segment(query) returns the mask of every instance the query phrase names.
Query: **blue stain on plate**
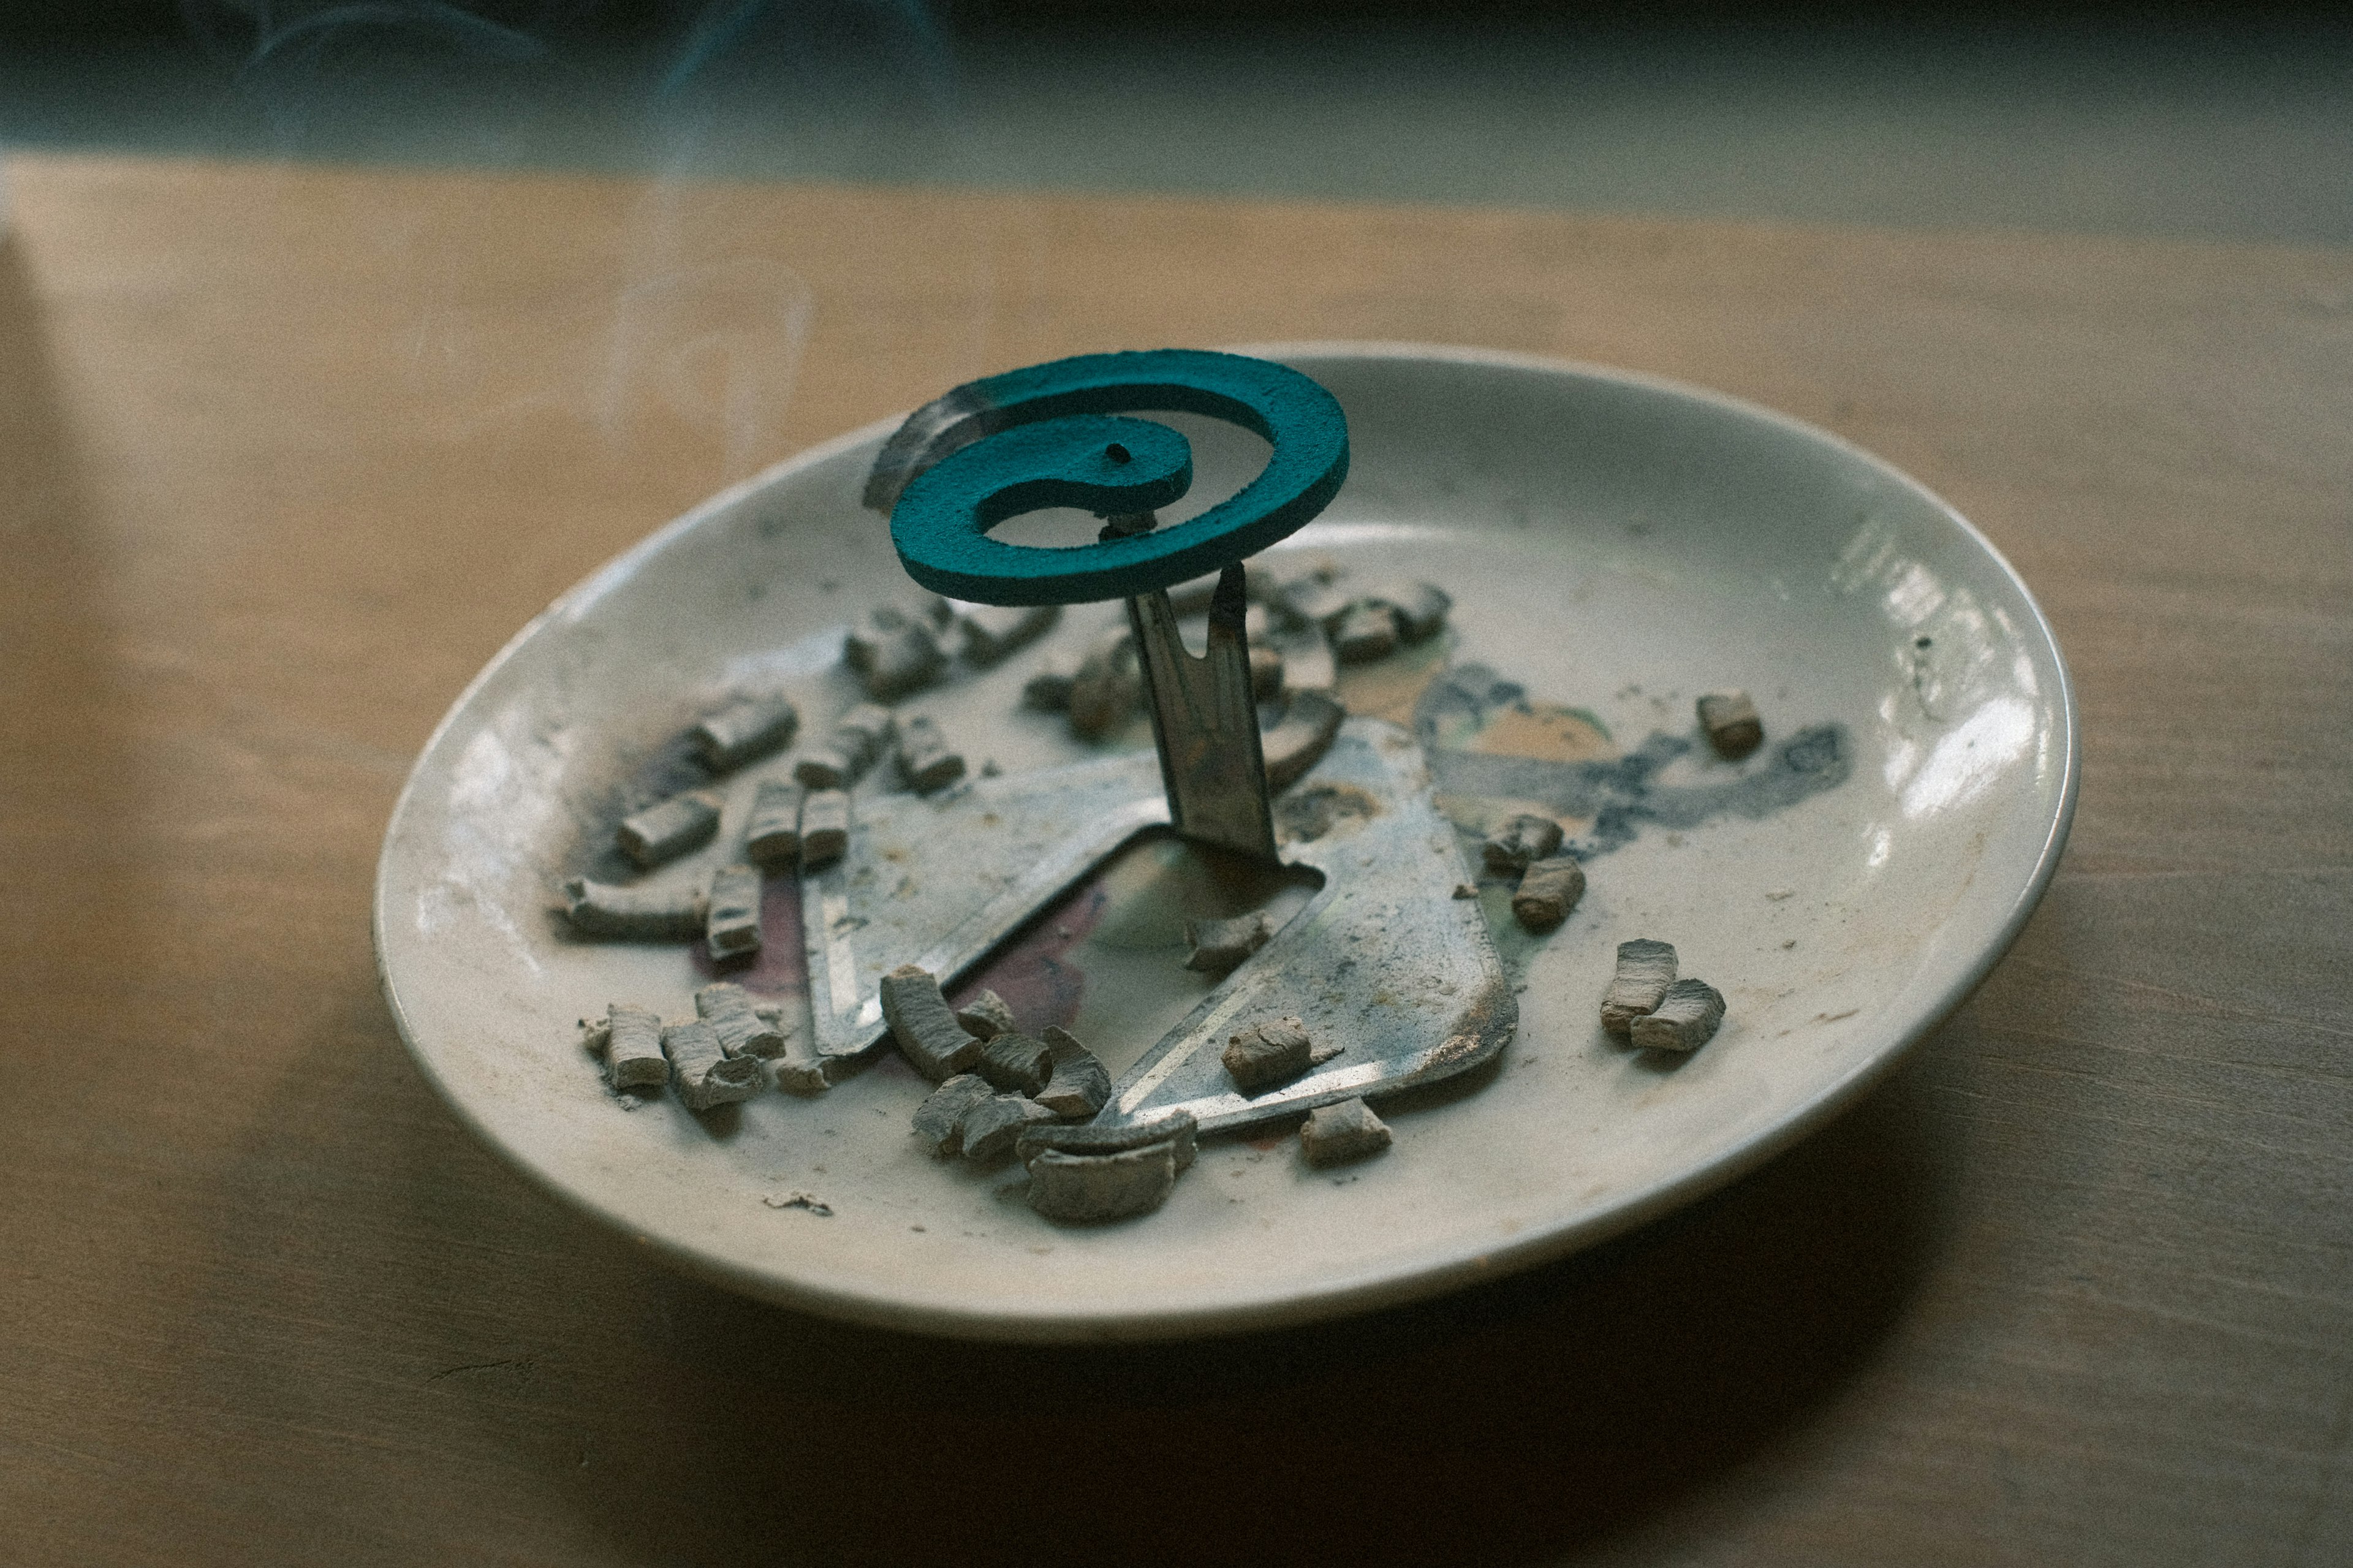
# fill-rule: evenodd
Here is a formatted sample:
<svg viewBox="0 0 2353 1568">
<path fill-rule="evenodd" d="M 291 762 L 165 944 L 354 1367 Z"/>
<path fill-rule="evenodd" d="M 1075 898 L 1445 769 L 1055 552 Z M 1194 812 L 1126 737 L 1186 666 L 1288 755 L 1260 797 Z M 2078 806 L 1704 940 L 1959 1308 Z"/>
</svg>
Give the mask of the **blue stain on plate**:
<svg viewBox="0 0 2353 1568">
<path fill-rule="evenodd" d="M 1438 743 L 1441 734 L 1525 700 L 1525 689 L 1479 663 L 1452 668 L 1429 687 L 1416 708 L 1415 730 L 1430 759 L 1437 794 L 1462 799 L 1531 803 L 1561 816 L 1588 819 L 1593 826 L 1564 849 L 1585 860 L 1631 843 L 1644 825 L 1685 831 L 1725 815 L 1761 819 L 1842 784 L 1852 772 L 1854 745 L 1844 727 L 1834 723 L 1808 727 L 1770 749 L 1761 763 L 1725 781 L 1687 785 L 1662 785 L 1656 777 L 1668 764 L 1695 750 L 1691 738 L 1655 732 L 1633 751 L 1615 759 L 1569 762 L 1448 749 Z"/>
</svg>

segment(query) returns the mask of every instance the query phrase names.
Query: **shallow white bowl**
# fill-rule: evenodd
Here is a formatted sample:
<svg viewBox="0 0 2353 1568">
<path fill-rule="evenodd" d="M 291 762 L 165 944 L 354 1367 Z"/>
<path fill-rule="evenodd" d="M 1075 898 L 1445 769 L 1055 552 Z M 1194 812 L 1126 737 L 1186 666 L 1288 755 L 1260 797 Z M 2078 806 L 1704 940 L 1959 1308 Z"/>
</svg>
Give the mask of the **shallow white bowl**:
<svg viewBox="0 0 2353 1568">
<path fill-rule="evenodd" d="M 1211 1142 L 1160 1214 L 1102 1229 L 1050 1226 L 1020 1204 L 1017 1178 L 936 1164 L 913 1147 L 905 1119 L 926 1088 L 893 1058 L 812 1101 L 774 1094 L 710 1125 L 661 1100 L 630 1111 L 604 1091 L 574 1024 L 621 998 L 686 1015 L 698 975 L 681 948 L 579 944 L 549 914 L 554 886 L 608 825 L 620 793 L 711 694 L 750 679 L 797 682 L 815 711 L 850 696 L 833 663 L 843 625 L 875 604 L 913 598 L 880 520 L 857 506 L 865 467 L 892 426 L 879 424 L 807 453 L 691 511 L 593 575 L 522 630 L 462 695 L 425 750 L 395 811 L 380 863 L 375 937 L 388 1000 L 420 1068 L 468 1126 L 545 1189 L 703 1276 L 777 1302 L 881 1325 L 1012 1340 L 1134 1339 L 1269 1327 L 1418 1297 L 1591 1245 L 1746 1172 L 1849 1103 L 1969 993 L 2014 937 L 2049 880 L 2065 837 L 2079 772 L 2073 704 L 2052 632 L 2009 564 L 1954 510 L 1902 473 L 1827 434 L 1734 399 L 1614 371 L 1496 353 L 1408 345 L 1298 344 L 1252 348 L 1321 379 L 1348 411 L 1355 466 L 1339 500 L 1288 547 L 1324 549 L 1363 574 L 1428 576 L 1455 594 L 1455 661 L 1490 663 L 1541 698 L 1588 711 L 1629 748 L 1651 731 L 1689 733 L 1694 694 L 1726 685 L 1752 690 L 1772 737 L 1826 721 L 1845 728 L 1855 764 L 1845 784 L 1771 816 L 1643 834 L 1590 864 L 1591 889 L 1566 928 L 1541 942 L 1504 936 L 1525 984 L 1521 1033 L 1493 1078 L 1394 1111 L 1395 1148 L 1347 1172 L 1311 1171 L 1289 1140 Z M 1662 937 L 1730 1002 L 1723 1032 L 1694 1058 L 1671 1066 L 1609 1041 L 1595 1021 L 1619 940 Z M 913 704 L 1012 768 L 1080 756 L 1053 721 L 1015 712 L 1023 660 Z M 1194 423 L 1202 499 L 1233 488 L 1254 461 L 1248 444 Z M 1707 779 L 1705 750 L 1674 766 Z"/>
</svg>

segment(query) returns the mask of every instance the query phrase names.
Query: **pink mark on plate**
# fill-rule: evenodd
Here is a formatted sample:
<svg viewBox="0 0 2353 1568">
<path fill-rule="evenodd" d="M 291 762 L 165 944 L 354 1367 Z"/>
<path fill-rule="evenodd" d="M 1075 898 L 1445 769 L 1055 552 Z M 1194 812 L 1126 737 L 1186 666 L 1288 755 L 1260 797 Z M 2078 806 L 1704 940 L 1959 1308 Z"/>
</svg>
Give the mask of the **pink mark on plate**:
<svg viewBox="0 0 2353 1568">
<path fill-rule="evenodd" d="M 1109 905 L 1109 893 L 1100 874 L 1076 885 L 1046 908 L 1007 945 L 992 955 L 950 994 L 953 1005 L 964 1007 L 983 989 L 995 990 L 1029 1031 L 1051 1026 L 1066 1026 L 1076 1018 L 1084 992 L 1084 973 L 1067 955 L 1096 928 Z"/>
<path fill-rule="evenodd" d="M 1029 1029 L 1068 1025 L 1076 1017 L 1084 992 L 1084 973 L 1068 956 L 1097 927 L 1109 905 L 1109 894 L 1101 875 L 1077 884 L 1044 910 L 951 993 L 953 1004 L 963 1007 L 983 989 L 995 989 Z M 750 959 L 714 963 L 700 942 L 690 950 L 697 984 L 730 979 L 755 994 L 774 997 L 807 995 L 808 983 L 799 881 L 788 874 L 764 878 L 761 950 Z"/>
</svg>

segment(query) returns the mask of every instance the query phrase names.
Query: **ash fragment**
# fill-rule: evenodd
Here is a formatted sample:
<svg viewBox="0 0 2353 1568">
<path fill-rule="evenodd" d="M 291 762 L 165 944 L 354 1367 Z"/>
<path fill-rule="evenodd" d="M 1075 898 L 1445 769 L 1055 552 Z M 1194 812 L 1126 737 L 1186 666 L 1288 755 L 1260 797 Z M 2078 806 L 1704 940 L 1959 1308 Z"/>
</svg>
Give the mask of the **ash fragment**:
<svg viewBox="0 0 2353 1568">
<path fill-rule="evenodd" d="M 761 1016 L 744 987 L 733 982 L 717 982 L 700 988 L 694 997 L 698 1016 L 712 1026 L 726 1055 L 773 1058 L 786 1054 L 786 1033 L 774 1020 Z"/>
<path fill-rule="evenodd" d="M 964 1007 L 955 1011 L 956 1019 L 969 1033 L 985 1041 L 1015 1029 L 1016 1022 L 1008 1004 L 993 989 L 983 989 Z"/>
<path fill-rule="evenodd" d="M 1297 1077 L 1317 1063 L 1339 1053 L 1336 1046 L 1320 1049 L 1297 1016 L 1288 1016 L 1267 1021 L 1231 1036 L 1220 1058 L 1229 1075 L 1245 1093 L 1254 1093 Z"/>
<path fill-rule="evenodd" d="M 1272 934 L 1272 923 L 1263 911 L 1225 920 L 1207 920 L 1186 922 L 1185 934 L 1190 952 L 1185 966 L 1187 970 L 1223 977 L 1264 945 Z"/>
<path fill-rule="evenodd" d="M 618 1003 L 610 1005 L 605 1027 L 608 1082 L 616 1089 L 660 1086 L 670 1076 L 670 1062 L 662 1048 L 660 1020 L 651 1010 Z"/>
<path fill-rule="evenodd" d="M 847 789 L 880 761 L 896 738 L 895 721 L 888 710 L 871 702 L 852 707 L 837 723 L 825 748 L 804 757 L 796 764 L 795 778 L 810 791 Z"/>
<path fill-rule="evenodd" d="M 1656 1009 L 1676 979 L 1677 955 L 1671 944 L 1644 938 L 1619 943 L 1613 978 L 1601 1004 L 1600 1019 L 1605 1031 L 1620 1038 L 1629 1038 L 1633 1020 Z"/>
<path fill-rule="evenodd" d="M 693 742 L 703 762 L 715 773 L 725 773 L 759 755 L 789 743 L 799 723 L 797 710 L 790 700 L 779 694 L 739 697 L 700 721 L 691 731 Z"/>
<path fill-rule="evenodd" d="M 1281 653 L 1269 647 L 1253 644 L 1247 650 L 1252 696 L 1261 700 L 1271 700 L 1282 692 L 1284 681 L 1284 661 Z"/>
<path fill-rule="evenodd" d="M 1509 819 L 1500 829 L 1487 838 L 1482 847 L 1482 858 L 1487 870 L 1499 873 L 1523 871 L 1533 862 L 1550 857 L 1558 849 L 1564 836 L 1561 826 L 1551 818 L 1524 813 Z"/>
<path fill-rule="evenodd" d="M 965 771 L 965 758 L 949 747 L 937 724 L 928 717 L 915 717 L 901 728 L 898 764 L 902 782 L 917 794 L 932 794 L 962 779 Z"/>
<path fill-rule="evenodd" d="M 844 661 L 858 675 L 868 696 L 878 702 L 894 701 L 935 682 L 945 671 L 948 658 L 927 625 L 899 611 L 876 610 L 865 630 L 849 634 L 844 644 Z"/>
<path fill-rule="evenodd" d="M 760 1060 L 748 1057 L 726 1057 L 712 1026 L 701 1021 L 664 1026 L 660 1044 L 670 1063 L 672 1079 L 681 1101 L 690 1110 L 700 1113 L 721 1105 L 750 1100 L 759 1093 L 765 1082 Z"/>
<path fill-rule="evenodd" d="M 575 878 L 565 884 L 565 915 L 572 927 L 583 935 L 624 940 L 690 940 L 704 933 L 708 902 L 701 888 L 691 885 L 654 889 L 601 884 Z"/>
<path fill-rule="evenodd" d="M 1552 930 L 1563 923 L 1582 896 L 1588 879 L 1578 861 L 1565 856 L 1537 860 L 1530 865 L 1522 876 L 1512 901 L 1513 912 L 1523 928 L 1535 933 Z"/>
<path fill-rule="evenodd" d="M 895 1040 L 911 1065 L 935 1083 L 976 1068 L 984 1046 L 959 1024 L 931 973 L 911 963 L 900 967 L 882 978 L 880 987 L 881 1011 Z"/>
<path fill-rule="evenodd" d="M 1096 1115 L 1108 1101 L 1112 1084 L 1103 1064 L 1074 1037 L 1060 1027 L 1048 1026 L 1040 1037 L 1051 1054 L 1052 1070 L 1049 1083 L 1034 1098 L 1061 1119 L 1075 1120 Z"/>
<path fill-rule="evenodd" d="M 818 868 L 839 859 L 846 851 L 849 824 L 850 798 L 846 791 L 836 789 L 814 789 L 807 792 L 801 801 L 798 832 L 800 855 L 804 868 Z"/>
<path fill-rule="evenodd" d="M 1351 605 L 1334 623 L 1329 633 L 1335 656 L 1341 664 L 1366 663 L 1385 658 L 1396 648 L 1398 640 L 1397 620 L 1386 605 L 1359 600 Z"/>
<path fill-rule="evenodd" d="M 1764 737 L 1760 720 L 1753 702 L 1746 691 L 1735 689 L 1708 693 L 1698 698 L 1695 705 L 1698 721 L 1716 752 L 1729 761 L 1746 757 L 1760 745 Z"/>
<path fill-rule="evenodd" d="M 1052 1053 L 1043 1041 L 1015 1032 L 999 1033 L 984 1045 L 976 1070 L 1000 1090 L 1035 1097 L 1044 1089 L 1053 1075 Z"/>
<path fill-rule="evenodd" d="M 1075 658 L 1050 656 L 1024 685 L 1022 699 L 1023 707 L 1038 711 L 1068 712 L 1071 709 L 1074 686 L 1081 665 Z"/>
<path fill-rule="evenodd" d="M 1071 684 L 1068 710 L 1071 727 L 1081 738 L 1098 740 L 1126 721 L 1142 700 L 1143 688 L 1138 654 L 1131 635 L 1118 632 L 1102 640 L 1086 655 Z"/>
<path fill-rule="evenodd" d="M 994 1096 L 995 1091 L 985 1078 L 968 1073 L 948 1078 L 918 1107 L 913 1117 L 913 1129 L 930 1152 L 939 1158 L 952 1157 L 961 1152 L 963 1122 L 972 1109 Z"/>
<path fill-rule="evenodd" d="M 1335 572 L 1311 571 L 1279 584 L 1271 599 L 1271 606 L 1287 624 L 1296 626 L 1314 626 L 1329 631 L 1334 624 L 1343 618 L 1356 602 L 1355 596 L 1335 585 Z"/>
<path fill-rule="evenodd" d="M 617 841 L 623 851 L 642 868 L 651 868 L 702 847 L 715 836 L 720 821 L 720 801 L 715 795 L 702 791 L 692 791 L 675 795 L 625 818 L 617 829 Z"/>
<path fill-rule="evenodd" d="M 1261 744 L 1265 771 L 1270 791 L 1282 790 L 1306 773 L 1328 750 L 1345 715 L 1339 704 L 1318 691 L 1293 691 L 1281 721 L 1262 732 Z"/>
<path fill-rule="evenodd" d="M 1177 1173 L 1174 1142 L 1164 1141 L 1113 1153 L 1085 1155 L 1046 1149 L 1029 1163 L 1029 1201 L 1033 1209 L 1045 1217 L 1065 1223 L 1101 1223 L 1153 1212 L 1162 1205 L 1172 1191 Z"/>
<path fill-rule="evenodd" d="M 748 859 L 765 868 L 780 868 L 791 866 L 800 856 L 800 810 L 806 791 L 803 785 L 786 780 L 766 779 L 759 784 L 746 832 L 745 853 Z"/>
<path fill-rule="evenodd" d="M 1694 978 L 1682 978 L 1671 984 L 1653 1011 L 1631 1020 L 1630 1038 L 1635 1047 L 1686 1053 L 1695 1050 L 1714 1037 L 1725 1012 L 1725 999 L 1715 988 Z"/>
<path fill-rule="evenodd" d="M 1443 629 L 1453 601 L 1444 591 L 1427 582 L 1385 584 L 1375 595 L 1378 601 L 1387 605 L 1395 614 L 1399 638 L 1409 644 L 1423 642 Z"/>
<path fill-rule="evenodd" d="M 962 637 L 961 653 L 966 661 L 980 668 L 991 667 L 1053 628 L 1060 615 L 1060 605 L 1007 606 L 971 605 L 961 606 L 958 622 Z"/>
<path fill-rule="evenodd" d="M 709 899 L 706 942 L 712 959 L 722 960 L 758 952 L 762 942 L 762 883 L 760 871 L 748 864 L 725 867 L 713 875 Z"/>
<path fill-rule="evenodd" d="M 1359 1097 L 1313 1110 L 1301 1131 L 1303 1151 L 1310 1164 L 1322 1167 L 1357 1161 L 1387 1150 L 1393 1141 L 1389 1128 L 1372 1110 L 1364 1100 Z"/>
<path fill-rule="evenodd" d="M 962 1124 L 962 1142 L 965 1158 L 980 1163 L 994 1161 L 1012 1151 L 1025 1128 L 1039 1122 L 1054 1122 L 1054 1111 L 1018 1093 L 1001 1093 L 981 1101 L 968 1110 Z"/>
<path fill-rule="evenodd" d="M 787 1039 L 785 1054 L 774 1059 L 776 1088 L 785 1092 L 806 1098 L 817 1096 L 829 1090 L 833 1081 L 827 1061 L 811 1053 L 795 1031 Z"/>
</svg>

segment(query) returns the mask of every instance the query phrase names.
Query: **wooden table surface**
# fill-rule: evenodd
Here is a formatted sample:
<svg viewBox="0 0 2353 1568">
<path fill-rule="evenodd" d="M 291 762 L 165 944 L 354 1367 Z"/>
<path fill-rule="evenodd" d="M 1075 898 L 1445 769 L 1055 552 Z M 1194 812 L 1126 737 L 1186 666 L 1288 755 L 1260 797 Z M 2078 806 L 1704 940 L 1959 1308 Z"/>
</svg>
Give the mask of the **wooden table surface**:
<svg viewBox="0 0 2353 1568">
<path fill-rule="evenodd" d="M 624 182 L 20 157 L 0 267 L 0 1002 L 14 1110 L 0 1138 L 0 1558 L 11 1563 L 1457 1563 L 2334 1564 L 2353 1560 L 2353 254 L 1986 234 L 1936 235 L 1470 212 Z M 379 835 L 409 760 L 472 672 L 559 590 L 723 481 L 980 373 L 1095 348 L 1313 337 L 1411 338 L 1551 352 L 1689 379 L 1789 411 L 1874 448 L 1956 501 L 2017 565 L 2053 620 L 2080 689 L 2086 756 L 2073 845 L 2041 910 L 1978 995 L 1859 1109 L 1733 1190 L 1597 1251 L 1423 1307 L 1263 1338 L 1084 1352 L 967 1346 L 860 1331 L 762 1307 L 681 1278 L 530 1190 L 459 1128 L 408 1063 L 377 990 L 367 918 Z"/>
</svg>

